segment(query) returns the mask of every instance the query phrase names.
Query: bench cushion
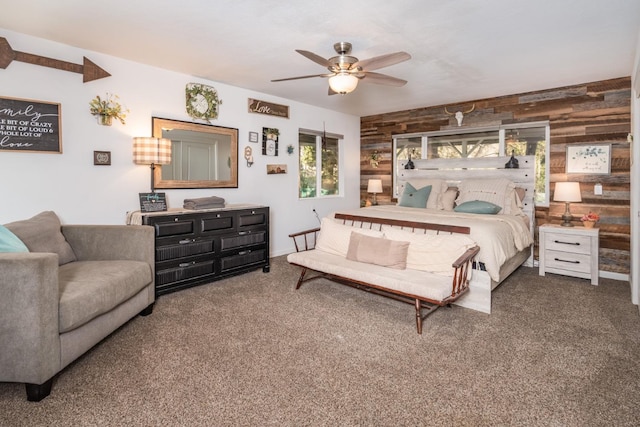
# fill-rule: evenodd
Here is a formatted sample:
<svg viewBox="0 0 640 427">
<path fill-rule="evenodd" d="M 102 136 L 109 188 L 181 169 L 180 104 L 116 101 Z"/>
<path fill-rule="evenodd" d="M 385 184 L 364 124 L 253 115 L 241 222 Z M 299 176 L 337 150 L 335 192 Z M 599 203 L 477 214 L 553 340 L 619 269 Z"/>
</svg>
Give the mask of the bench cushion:
<svg viewBox="0 0 640 427">
<path fill-rule="evenodd" d="M 152 272 L 148 263 L 139 261 L 116 260 L 118 261 L 78 261 L 66 264 L 59 268 L 59 289 L 60 293 L 59 316 L 59 332 L 63 333 L 74 329 L 109 311 L 121 303 L 126 301 L 152 282 Z"/>
<path fill-rule="evenodd" d="M 452 277 L 434 274 L 430 272 L 406 269 L 401 270 L 370 264 L 366 264 L 349 260 L 343 257 L 315 249 L 313 250 L 288 254 L 287 260 L 291 263 L 315 270 L 349 279 L 382 287 L 391 290 L 437 301 L 441 301 L 451 295 L 452 289 Z"/>
</svg>

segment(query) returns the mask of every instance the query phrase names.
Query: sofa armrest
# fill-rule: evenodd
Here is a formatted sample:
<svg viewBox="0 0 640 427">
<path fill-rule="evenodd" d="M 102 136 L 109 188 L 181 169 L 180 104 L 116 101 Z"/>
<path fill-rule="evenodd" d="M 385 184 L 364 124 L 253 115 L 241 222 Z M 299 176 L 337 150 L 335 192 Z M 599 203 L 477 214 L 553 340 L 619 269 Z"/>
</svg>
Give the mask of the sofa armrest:
<svg viewBox="0 0 640 427">
<path fill-rule="evenodd" d="M 51 378 L 60 368 L 59 311 L 58 256 L 52 253 L 0 253 L 0 326 L 0 381 L 41 384 Z"/>
<path fill-rule="evenodd" d="M 292 238 L 295 246 L 296 252 L 301 252 L 314 249 L 317 239 L 320 228 L 314 228 L 295 233 L 289 234 L 289 237 Z"/>
<path fill-rule="evenodd" d="M 94 260 L 130 260 L 145 261 L 153 267 L 155 262 L 154 249 L 154 227 L 142 225 L 62 225 L 62 232 L 72 248 L 79 261 Z"/>
</svg>

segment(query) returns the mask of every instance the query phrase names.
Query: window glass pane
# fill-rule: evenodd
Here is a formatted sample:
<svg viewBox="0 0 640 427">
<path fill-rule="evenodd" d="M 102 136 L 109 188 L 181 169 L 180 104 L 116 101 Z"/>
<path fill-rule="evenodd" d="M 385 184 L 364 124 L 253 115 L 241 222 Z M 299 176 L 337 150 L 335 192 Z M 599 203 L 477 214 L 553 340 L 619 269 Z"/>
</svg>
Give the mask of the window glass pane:
<svg viewBox="0 0 640 427">
<path fill-rule="evenodd" d="M 495 131 L 480 132 L 464 134 L 440 136 L 433 136 L 428 138 L 427 158 L 431 159 L 440 158 L 457 158 L 480 157 L 494 157 L 499 156 L 499 133 L 496 129 Z"/>
<path fill-rule="evenodd" d="M 535 187 L 535 203 L 539 204 L 546 202 L 546 169 L 545 165 L 546 161 L 546 127 L 533 127 L 530 128 L 507 129 L 505 132 L 505 155 L 515 154 L 516 156 L 523 155 L 535 155 L 536 163 L 535 172 L 536 176 Z"/>
<path fill-rule="evenodd" d="M 420 158 L 422 157 L 421 140 L 421 136 L 416 137 L 402 138 L 395 138 L 396 145 L 395 150 L 396 156 L 396 160 L 408 160 L 410 154 L 412 159 Z"/>
<path fill-rule="evenodd" d="M 316 165 L 316 137 L 312 135 L 299 134 L 299 197 L 302 198 L 316 197 L 317 192 Z"/>
<path fill-rule="evenodd" d="M 321 195 L 339 195 L 339 159 L 338 140 L 334 138 L 326 137 L 322 149 L 322 160 Z"/>
</svg>

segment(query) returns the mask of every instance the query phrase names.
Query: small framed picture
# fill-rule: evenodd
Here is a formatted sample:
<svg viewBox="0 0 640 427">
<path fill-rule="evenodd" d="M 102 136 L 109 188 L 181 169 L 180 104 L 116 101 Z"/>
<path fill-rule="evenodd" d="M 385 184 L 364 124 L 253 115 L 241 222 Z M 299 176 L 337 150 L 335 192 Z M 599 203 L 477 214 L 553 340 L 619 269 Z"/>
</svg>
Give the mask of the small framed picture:
<svg viewBox="0 0 640 427">
<path fill-rule="evenodd" d="M 287 172 L 287 165 L 285 164 L 268 164 L 267 167 L 267 174 L 286 174 Z"/>
<path fill-rule="evenodd" d="M 249 132 L 249 142 L 257 143 L 258 141 L 258 133 L 256 132 Z"/>
<path fill-rule="evenodd" d="M 94 161 L 94 165 L 111 165 L 111 152 L 109 151 L 94 151 L 94 156 L 93 154 Z"/>
<path fill-rule="evenodd" d="M 574 173 L 581 174 L 610 174 L 611 170 L 611 144 L 597 144 L 592 145 L 571 145 L 566 147 L 566 174 Z"/>
</svg>

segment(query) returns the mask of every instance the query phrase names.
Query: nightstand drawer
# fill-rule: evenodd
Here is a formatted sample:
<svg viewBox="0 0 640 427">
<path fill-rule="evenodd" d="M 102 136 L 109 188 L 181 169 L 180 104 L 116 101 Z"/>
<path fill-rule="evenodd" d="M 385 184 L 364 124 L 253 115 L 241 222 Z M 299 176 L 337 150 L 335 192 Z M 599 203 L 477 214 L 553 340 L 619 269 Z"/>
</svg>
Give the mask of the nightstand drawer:
<svg viewBox="0 0 640 427">
<path fill-rule="evenodd" d="M 548 250 L 545 259 L 547 268 L 552 269 L 561 269 L 573 272 L 588 273 L 591 271 L 591 254 L 582 254 Z"/>
<path fill-rule="evenodd" d="M 545 233 L 545 249 L 548 251 L 559 251 L 582 254 L 591 254 L 591 239 L 589 236 L 573 235 L 566 235 L 551 233 Z"/>
</svg>

